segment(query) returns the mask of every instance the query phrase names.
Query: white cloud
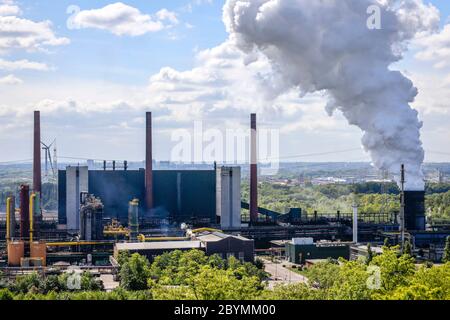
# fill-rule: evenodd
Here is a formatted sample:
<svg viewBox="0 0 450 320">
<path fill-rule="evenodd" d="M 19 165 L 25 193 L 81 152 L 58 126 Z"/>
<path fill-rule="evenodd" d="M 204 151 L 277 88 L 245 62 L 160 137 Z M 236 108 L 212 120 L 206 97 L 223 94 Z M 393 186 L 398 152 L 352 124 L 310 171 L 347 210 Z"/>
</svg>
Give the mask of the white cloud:
<svg viewBox="0 0 450 320">
<path fill-rule="evenodd" d="M 52 23 L 49 21 L 35 22 L 31 20 L 21 18 L 14 16 L 0 16 L 0 53 L 14 49 L 22 49 L 30 51 L 42 50 L 50 46 L 58 46 L 68 44 L 70 40 L 63 37 L 57 37 L 52 30 Z"/>
<path fill-rule="evenodd" d="M 13 16 L 20 15 L 21 13 L 21 11 L 19 7 L 18 6 L 11 3 L 3 3 L 3 5 L 0 1 L 0 16 Z"/>
<path fill-rule="evenodd" d="M 47 71 L 51 69 L 49 67 L 47 64 L 43 63 L 26 60 L 26 59 L 22 60 L 10 61 L 2 59 L 0 59 L 0 70 L 10 71 L 23 70 Z"/>
<path fill-rule="evenodd" d="M 424 36 L 416 40 L 415 43 L 421 50 L 416 54 L 416 58 L 423 61 L 429 61 L 433 63 L 434 67 L 439 69 L 444 68 L 450 67 L 450 24 L 446 24 L 441 31 L 437 33 L 432 35 Z"/>
<path fill-rule="evenodd" d="M 0 85 L 18 85 L 23 83 L 23 81 L 19 78 L 18 78 L 12 74 L 4 77 L 0 77 Z"/>
<path fill-rule="evenodd" d="M 160 31 L 173 25 L 178 24 L 177 14 L 165 9 L 159 11 L 153 16 L 142 13 L 136 8 L 132 7 L 120 2 L 118 2 L 99 9 L 86 10 L 81 11 L 74 16 L 72 21 L 75 28 L 93 28 L 107 30 L 116 35 L 121 36 L 140 36 L 148 33 Z"/>
</svg>

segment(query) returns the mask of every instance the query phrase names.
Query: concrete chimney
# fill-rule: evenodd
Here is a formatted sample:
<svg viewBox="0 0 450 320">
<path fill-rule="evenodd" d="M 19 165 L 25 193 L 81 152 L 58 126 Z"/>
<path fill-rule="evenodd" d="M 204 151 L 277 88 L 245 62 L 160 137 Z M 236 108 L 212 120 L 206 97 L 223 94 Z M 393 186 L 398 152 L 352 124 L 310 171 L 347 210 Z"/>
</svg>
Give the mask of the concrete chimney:
<svg viewBox="0 0 450 320">
<path fill-rule="evenodd" d="M 42 181 L 41 172 L 41 141 L 40 118 L 40 111 L 34 111 L 34 125 L 33 158 L 33 192 L 41 194 Z"/>
<path fill-rule="evenodd" d="M 152 166 L 153 162 L 152 151 L 152 113 L 147 111 L 146 116 L 146 159 L 145 182 L 145 201 L 146 207 L 148 212 L 153 209 L 153 174 L 152 170 L 153 170 Z"/>
<path fill-rule="evenodd" d="M 252 225 L 256 224 L 258 221 L 258 180 L 257 176 L 258 172 L 257 165 L 257 131 L 256 114 L 251 114 L 251 154 L 250 159 L 251 157 L 250 168 L 250 221 Z"/>
</svg>

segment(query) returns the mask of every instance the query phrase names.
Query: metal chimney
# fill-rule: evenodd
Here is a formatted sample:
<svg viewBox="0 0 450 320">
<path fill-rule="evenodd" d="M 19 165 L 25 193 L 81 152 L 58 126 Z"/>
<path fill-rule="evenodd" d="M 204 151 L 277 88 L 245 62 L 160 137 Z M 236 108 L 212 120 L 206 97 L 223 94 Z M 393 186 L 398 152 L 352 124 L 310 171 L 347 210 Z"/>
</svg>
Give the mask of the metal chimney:
<svg viewBox="0 0 450 320">
<path fill-rule="evenodd" d="M 256 114 L 251 114 L 251 146 L 250 179 L 250 221 L 252 225 L 256 224 L 258 221 L 258 189 L 257 191 L 258 185 L 257 176 L 258 172 L 257 165 L 257 125 Z"/>
<path fill-rule="evenodd" d="M 145 182 L 145 200 L 147 211 L 148 213 L 153 207 L 153 180 L 152 163 L 153 159 L 152 154 L 152 113 L 147 111 L 146 116 L 146 159 Z"/>
<path fill-rule="evenodd" d="M 29 192 L 29 186 L 27 185 L 21 185 L 20 190 L 20 237 L 23 241 L 24 240 L 28 237 L 29 233 L 29 227 L 30 229 L 29 222 L 30 224 L 29 217 L 29 199 L 30 201 Z"/>
<path fill-rule="evenodd" d="M 33 153 L 33 192 L 41 194 L 42 181 L 41 172 L 41 141 L 40 118 L 40 111 L 34 111 L 34 130 Z"/>
</svg>

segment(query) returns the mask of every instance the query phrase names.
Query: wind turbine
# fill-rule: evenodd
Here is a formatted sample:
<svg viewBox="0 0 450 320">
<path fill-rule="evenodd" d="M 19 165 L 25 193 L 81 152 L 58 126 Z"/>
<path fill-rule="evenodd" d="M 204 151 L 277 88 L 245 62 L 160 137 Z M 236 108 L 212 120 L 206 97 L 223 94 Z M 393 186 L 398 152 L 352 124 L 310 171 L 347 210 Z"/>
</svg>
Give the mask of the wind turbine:
<svg viewBox="0 0 450 320">
<path fill-rule="evenodd" d="M 54 176 L 54 171 L 52 158 L 51 154 L 50 149 L 55 142 L 56 140 L 55 138 L 52 143 L 50 145 L 46 145 L 45 143 L 41 141 L 42 146 L 43 145 L 42 149 L 44 150 L 45 154 L 45 174 L 48 179 L 48 164 L 49 162 Z"/>
</svg>

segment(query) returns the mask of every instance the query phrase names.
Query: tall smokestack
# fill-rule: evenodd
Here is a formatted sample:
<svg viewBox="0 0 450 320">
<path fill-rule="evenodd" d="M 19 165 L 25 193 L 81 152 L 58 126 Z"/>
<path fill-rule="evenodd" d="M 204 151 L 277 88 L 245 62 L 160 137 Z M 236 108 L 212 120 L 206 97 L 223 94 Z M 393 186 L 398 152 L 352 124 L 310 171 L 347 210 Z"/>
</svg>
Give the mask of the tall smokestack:
<svg viewBox="0 0 450 320">
<path fill-rule="evenodd" d="M 250 220 L 252 225 L 258 222 L 258 192 L 257 188 L 258 188 L 257 176 L 258 172 L 257 165 L 257 133 L 256 114 L 251 114 L 251 152 L 250 175 Z"/>
<path fill-rule="evenodd" d="M 20 190 L 20 237 L 22 240 L 26 239 L 29 235 L 29 197 L 29 186 L 27 185 L 21 185 Z"/>
<path fill-rule="evenodd" d="M 40 118 L 40 111 L 34 111 L 34 131 L 33 154 L 33 191 L 37 193 L 41 193 L 42 182 L 41 173 L 41 141 Z"/>
<path fill-rule="evenodd" d="M 153 180 L 152 163 L 153 159 L 152 154 L 152 113 L 147 111 L 146 116 L 146 159 L 145 182 L 145 200 L 147 211 L 153 210 Z"/>
</svg>

